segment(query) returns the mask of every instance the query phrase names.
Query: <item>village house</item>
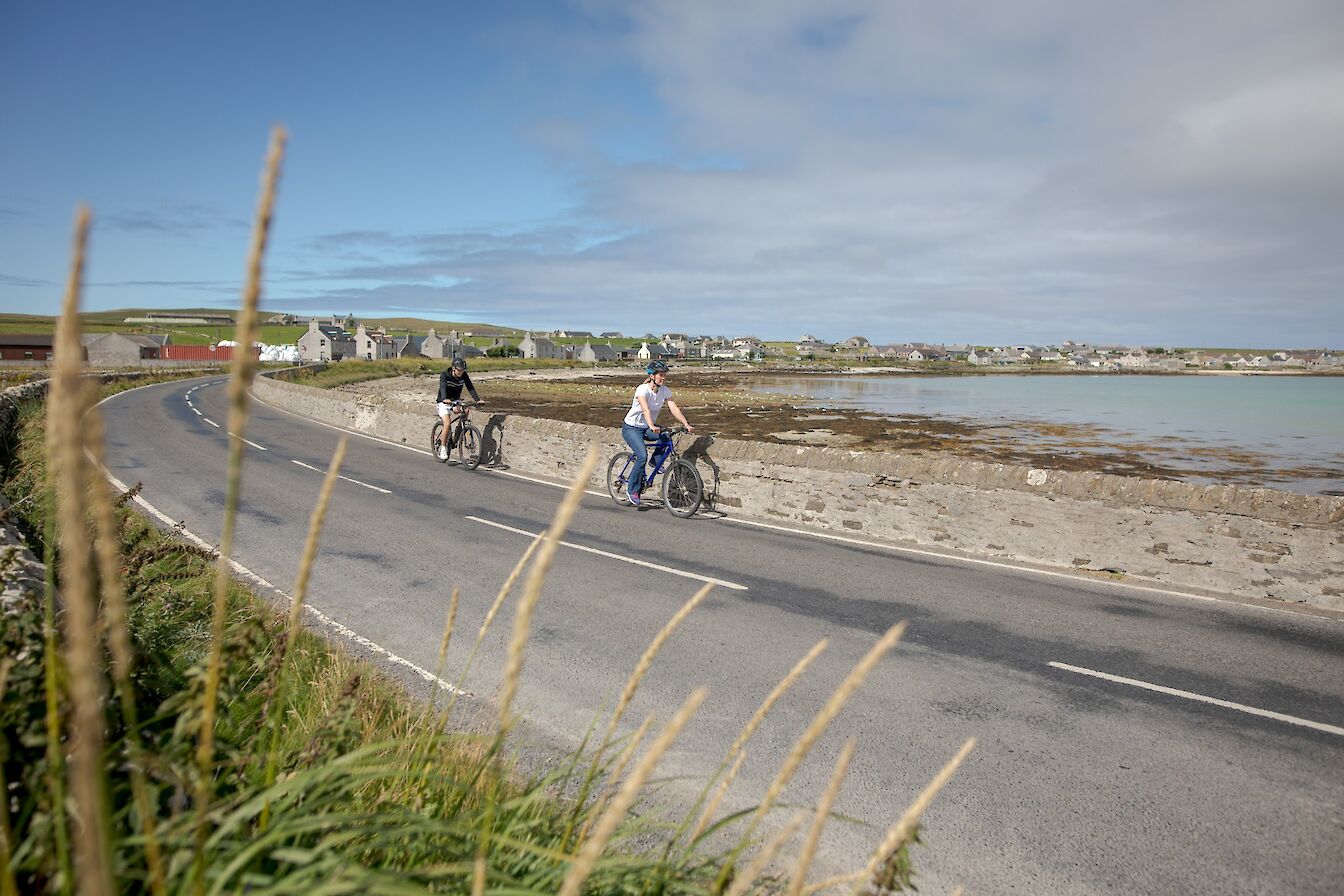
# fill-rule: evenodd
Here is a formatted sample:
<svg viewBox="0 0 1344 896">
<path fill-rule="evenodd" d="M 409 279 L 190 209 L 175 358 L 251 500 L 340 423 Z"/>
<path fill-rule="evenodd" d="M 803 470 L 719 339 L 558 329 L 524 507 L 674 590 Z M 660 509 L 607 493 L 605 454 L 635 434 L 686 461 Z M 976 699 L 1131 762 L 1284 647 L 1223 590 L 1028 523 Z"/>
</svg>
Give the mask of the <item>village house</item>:
<svg viewBox="0 0 1344 896">
<path fill-rule="evenodd" d="M 587 363 L 594 363 L 619 360 L 619 352 L 610 343 L 594 345 L 590 341 L 586 341 L 581 349 L 579 349 L 576 356 L 578 360 Z"/>
<path fill-rule="evenodd" d="M 319 362 L 336 361 L 355 356 L 357 347 L 354 339 L 339 326 L 328 324 L 321 324 L 316 320 L 309 320 L 309 330 L 301 335 L 297 341 L 300 362 Z"/>
<path fill-rule="evenodd" d="M 557 360 L 564 359 L 564 350 L 550 339 L 543 336 L 534 337 L 529 330 L 520 341 L 518 347 L 523 358 L 534 359 L 550 359 Z"/>
<path fill-rule="evenodd" d="M 656 342 L 642 342 L 640 347 L 636 354 L 637 358 L 644 361 L 655 360 L 670 360 L 678 357 L 677 351 L 669 347 Z"/>
<path fill-rule="evenodd" d="M 397 356 L 397 348 L 394 338 L 381 331 L 369 332 L 363 324 L 358 324 L 354 339 L 356 348 L 355 352 L 357 357 L 363 360 L 370 361 L 390 359 Z"/>
</svg>

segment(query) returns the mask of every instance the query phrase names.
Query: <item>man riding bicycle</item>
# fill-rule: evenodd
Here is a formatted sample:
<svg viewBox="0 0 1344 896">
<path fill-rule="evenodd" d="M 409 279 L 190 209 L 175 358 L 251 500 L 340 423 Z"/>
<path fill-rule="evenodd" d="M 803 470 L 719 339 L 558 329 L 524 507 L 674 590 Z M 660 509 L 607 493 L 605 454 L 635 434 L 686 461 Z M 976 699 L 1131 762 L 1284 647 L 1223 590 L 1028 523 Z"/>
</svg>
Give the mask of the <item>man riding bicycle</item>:
<svg viewBox="0 0 1344 896">
<path fill-rule="evenodd" d="M 444 423 L 439 436 L 435 441 L 440 460 L 445 460 L 452 445 L 443 443 L 443 438 L 452 438 L 452 421 L 464 413 L 463 408 L 454 402 L 460 401 L 464 386 L 476 404 L 483 404 L 467 371 L 467 362 L 462 357 L 454 357 L 448 370 L 443 371 L 440 376 L 436 411 Z"/>
<path fill-rule="evenodd" d="M 658 436 L 662 430 L 656 424 L 656 420 L 663 406 L 667 406 L 672 414 L 685 426 L 688 432 L 695 432 L 674 400 L 671 399 L 671 391 L 665 384 L 668 367 L 662 360 L 652 360 L 646 368 L 647 379 L 636 389 L 631 408 L 625 418 L 622 429 L 622 438 L 630 446 L 634 459 L 633 468 L 629 482 L 628 495 L 631 504 L 638 507 L 643 483 L 642 478 L 648 458 L 645 440 L 648 435 Z"/>
</svg>

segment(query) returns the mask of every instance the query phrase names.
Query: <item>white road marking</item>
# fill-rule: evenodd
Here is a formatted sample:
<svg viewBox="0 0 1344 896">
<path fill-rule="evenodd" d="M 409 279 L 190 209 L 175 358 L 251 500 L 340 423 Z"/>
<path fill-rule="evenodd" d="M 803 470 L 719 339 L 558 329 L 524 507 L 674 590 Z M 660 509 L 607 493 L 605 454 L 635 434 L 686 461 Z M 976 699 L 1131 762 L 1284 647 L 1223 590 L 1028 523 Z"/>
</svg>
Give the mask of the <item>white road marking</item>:
<svg viewBox="0 0 1344 896">
<path fill-rule="evenodd" d="M 385 489 L 354 479 L 338 474 L 338 478 L 384 494 L 392 494 L 390 490 Z M 325 475 L 326 471 L 293 458 L 290 462 L 305 468 Z"/>
<path fill-rule="evenodd" d="M 1075 666 L 1059 662 L 1051 661 L 1048 665 L 1058 669 L 1113 682 L 1235 710 L 1257 716 L 1309 728 L 1327 733 L 1344 736 L 1344 728 L 1258 708 L 1182 690 Z"/>
<path fill-rule="evenodd" d="M 192 407 L 193 412 L 198 416 L 203 416 L 202 412 L 194 407 Z"/>
<path fill-rule="evenodd" d="M 214 427 L 219 428 L 219 424 L 208 418 L 203 418 L 205 422 Z"/>
<path fill-rule="evenodd" d="M 683 577 L 718 585 L 734 590 L 749 590 L 746 586 L 711 577 L 660 565 L 637 559 L 561 540 L 561 545 L 577 550 Z M 474 516 L 468 515 L 467 519 L 489 526 L 534 538 L 541 533 L 532 532 Z"/>
<path fill-rule="evenodd" d="M 322 612 L 309 603 L 305 603 L 304 611 L 322 625 L 344 638 L 384 658 L 387 662 L 407 668 L 427 682 L 436 685 L 442 690 L 467 696 L 471 696 L 425 669 L 366 638 Z M 153 516 L 191 542 L 206 550 L 216 552 L 218 546 L 210 544 L 164 514 L 137 494 L 132 500 Z M 239 576 L 252 584 L 270 590 L 292 604 L 292 596 L 231 558 L 227 562 Z M 114 487 L 123 492 L 127 491 L 126 485 L 105 469 L 104 473 Z"/>
<path fill-rule="evenodd" d="M 235 433 L 230 432 L 229 434 L 231 437 L 239 440 L 250 446 L 262 451 L 266 451 L 270 450 L 261 445 L 240 436 Z"/>
</svg>

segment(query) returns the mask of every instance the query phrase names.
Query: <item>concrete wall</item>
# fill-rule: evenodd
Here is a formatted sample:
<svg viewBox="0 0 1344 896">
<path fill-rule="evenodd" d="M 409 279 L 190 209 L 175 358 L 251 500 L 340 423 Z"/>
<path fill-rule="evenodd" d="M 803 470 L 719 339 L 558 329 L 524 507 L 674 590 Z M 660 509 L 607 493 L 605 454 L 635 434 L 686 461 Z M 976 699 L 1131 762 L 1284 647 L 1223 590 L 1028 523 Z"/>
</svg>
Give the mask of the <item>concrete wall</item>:
<svg viewBox="0 0 1344 896">
<path fill-rule="evenodd" d="M 967 460 L 948 455 L 919 455 L 700 439 L 683 447 L 699 467 L 715 507 L 736 516 L 878 540 L 892 540 L 987 557 L 1133 577 L 1180 587 L 1297 602 L 1344 610 L 1344 499 L 1229 486 L 1202 486 L 1108 475 L 1039 470 Z M 623 448 L 617 429 L 479 413 L 472 418 L 485 432 L 486 463 L 561 480 L 576 471 L 590 442 L 599 442 L 604 460 L 593 485 L 605 489 L 605 458 Z M 434 416 L 428 400 L 420 407 L 278 381 L 269 375 L 257 379 L 257 398 L 300 414 L 418 447 L 427 447 Z"/>
</svg>

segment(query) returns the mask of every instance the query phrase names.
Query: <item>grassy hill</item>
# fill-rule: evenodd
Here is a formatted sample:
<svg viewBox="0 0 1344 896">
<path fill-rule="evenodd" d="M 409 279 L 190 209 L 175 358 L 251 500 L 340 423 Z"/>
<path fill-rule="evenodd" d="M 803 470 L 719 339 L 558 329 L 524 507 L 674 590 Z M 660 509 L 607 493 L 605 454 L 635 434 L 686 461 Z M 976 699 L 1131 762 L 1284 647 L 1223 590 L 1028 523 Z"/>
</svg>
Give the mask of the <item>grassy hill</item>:
<svg viewBox="0 0 1344 896">
<path fill-rule="evenodd" d="M 125 323 L 127 318 L 143 317 L 150 313 L 183 316 L 228 314 L 226 309 L 158 309 L 124 308 L 99 311 L 84 312 L 79 315 L 82 330 L 86 333 L 109 333 L 168 334 L 177 344 L 205 344 L 233 337 L 232 328 L 225 326 L 198 326 L 166 323 L 158 325 Z M 485 329 L 499 332 L 509 338 L 518 339 L 525 333 L 520 329 L 476 322 L 451 322 L 408 317 L 358 318 L 359 322 L 371 328 L 384 327 L 389 333 L 422 335 L 432 327 L 439 333 Z M 0 333 L 21 334 L 46 334 L 54 332 L 57 319 L 53 316 L 0 313 Z M 271 344 L 287 344 L 295 342 L 308 328 L 304 325 L 279 325 L 262 323 L 259 328 L 258 340 Z M 466 340 L 474 344 L 489 346 L 491 338 L 476 337 Z M 262 313 L 261 320 L 265 320 L 274 313 Z"/>
</svg>

